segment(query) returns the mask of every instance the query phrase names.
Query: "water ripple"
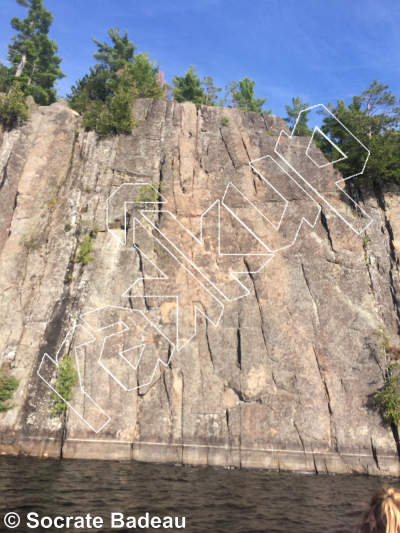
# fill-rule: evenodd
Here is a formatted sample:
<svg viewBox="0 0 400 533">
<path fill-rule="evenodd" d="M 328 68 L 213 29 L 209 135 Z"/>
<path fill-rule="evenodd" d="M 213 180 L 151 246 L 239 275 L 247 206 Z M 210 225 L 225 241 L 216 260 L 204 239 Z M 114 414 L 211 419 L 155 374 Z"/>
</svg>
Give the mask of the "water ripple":
<svg viewBox="0 0 400 533">
<path fill-rule="evenodd" d="M 186 531 L 197 533 L 208 531 L 225 533 L 350 533 L 375 488 L 389 480 L 360 476 L 308 476 L 291 473 L 275 473 L 253 470 L 235 470 L 188 468 L 161 465 L 92 461 L 42 461 L 31 459 L 0 458 L 0 484 L 1 528 L 3 514 L 13 510 L 21 515 L 23 524 L 28 513 L 34 511 L 43 516 L 100 516 L 104 519 L 105 527 L 101 531 L 112 531 L 109 527 L 111 512 L 120 512 L 127 516 L 140 516 L 148 512 L 153 516 L 186 516 Z M 399 480 L 390 480 L 393 485 L 400 487 Z M 117 531 L 134 531 L 123 528 Z"/>
</svg>

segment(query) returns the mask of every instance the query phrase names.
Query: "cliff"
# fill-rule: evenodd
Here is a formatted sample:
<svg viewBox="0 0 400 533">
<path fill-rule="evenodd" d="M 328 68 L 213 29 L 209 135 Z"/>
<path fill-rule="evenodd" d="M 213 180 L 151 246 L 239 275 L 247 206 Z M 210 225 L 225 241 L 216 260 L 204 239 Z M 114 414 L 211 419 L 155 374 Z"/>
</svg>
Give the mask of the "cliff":
<svg viewBox="0 0 400 533">
<path fill-rule="evenodd" d="M 33 106 L 31 120 L 17 129 L 1 132 L 0 177 L 0 365 L 21 381 L 13 400 L 18 406 L 0 416 L 1 453 L 50 457 L 114 459 L 341 473 L 353 472 L 400 475 L 395 435 L 371 404 L 371 394 L 383 384 L 384 352 L 379 332 L 385 332 L 397 346 L 399 329 L 399 262 L 400 230 L 399 191 L 392 188 L 351 190 L 363 210 L 357 209 L 335 183 L 341 177 L 313 146 L 313 160 L 306 156 L 308 138 L 287 139 L 287 127 L 281 118 L 214 107 L 204 107 L 159 100 L 138 100 L 134 106 L 139 126 L 131 133 L 99 141 L 93 132 L 84 132 L 80 118 L 63 100 L 47 108 Z M 49 416 L 58 366 L 67 352 L 74 356 L 80 375 L 66 420 Z M 93 246 L 88 264 L 76 261 L 85 234 Z"/>
</svg>

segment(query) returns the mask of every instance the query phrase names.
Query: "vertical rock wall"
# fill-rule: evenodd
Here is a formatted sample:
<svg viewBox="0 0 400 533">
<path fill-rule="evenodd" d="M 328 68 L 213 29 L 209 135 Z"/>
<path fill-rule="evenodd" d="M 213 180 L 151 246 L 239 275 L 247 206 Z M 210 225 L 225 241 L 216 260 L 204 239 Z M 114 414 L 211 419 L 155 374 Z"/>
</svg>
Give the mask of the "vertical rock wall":
<svg viewBox="0 0 400 533">
<path fill-rule="evenodd" d="M 347 227 L 339 214 L 357 225 L 357 215 L 335 184 L 339 177 L 331 167 L 322 171 L 304 155 L 308 139 L 295 138 L 286 159 L 329 199 L 332 209 L 306 186 L 302 190 L 294 182 L 296 174 L 273 152 L 281 130 L 287 129 L 282 119 L 216 107 L 198 107 L 169 101 L 141 100 L 135 103 L 139 126 L 131 133 L 100 141 L 80 127 L 80 118 L 61 101 L 47 108 L 33 107 L 31 120 L 20 129 L 2 132 L 0 166 L 0 363 L 21 381 L 16 397 L 17 407 L 0 416 L 1 453 L 131 460 L 344 473 L 399 474 L 397 446 L 391 429 L 371 406 L 371 394 L 382 384 L 385 365 L 379 328 L 397 345 L 399 320 L 397 294 L 399 289 L 398 250 L 400 245 L 399 191 L 394 189 L 354 191 L 360 204 L 375 221 L 360 236 Z M 81 378 L 91 399 L 76 392 L 76 411 L 70 410 L 65 422 L 49 416 L 52 389 L 36 374 L 46 352 L 53 359 L 69 330 L 82 323 L 82 314 L 107 306 L 129 310 L 120 312 L 141 331 L 147 349 L 154 344 L 170 355 L 170 340 L 179 314 L 179 333 L 169 367 L 159 366 L 150 384 L 145 387 L 151 367 L 141 366 L 134 378 L 139 387 L 126 392 L 97 361 L 105 335 L 98 318 L 95 342 L 80 349 Z M 127 207 L 127 246 L 117 241 L 125 234 L 118 206 L 108 214 L 114 237 L 106 226 L 106 202 L 123 184 L 153 183 L 167 203 L 149 204 L 150 213 L 141 214 L 133 203 Z M 94 258 L 86 267 L 73 260 L 85 232 L 97 233 L 92 254 Z M 79 413 L 100 427 L 103 415 L 92 404 L 100 406 L 111 420 L 97 434 L 78 416 Z M 257 169 L 274 188 L 269 187 L 247 163 L 270 154 L 275 161 L 261 161 Z M 264 241 L 271 249 L 283 248 L 263 268 Z M 135 216 L 142 221 L 136 247 L 132 246 L 132 227 Z M 70 336 L 59 355 L 88 340 Z M 204 222 L 203 248 L 166 210 L 200 240 L 200 222 Z M 56 367 L 50 363 L 43 372 L 54 387 Z M 150 280 L 159 268 L 169 279 Z M 107 364 L 126 378 L 111 356 Z M 157 325 L 160 335 L 151 331 L 148 320 Z"/>
</svg>

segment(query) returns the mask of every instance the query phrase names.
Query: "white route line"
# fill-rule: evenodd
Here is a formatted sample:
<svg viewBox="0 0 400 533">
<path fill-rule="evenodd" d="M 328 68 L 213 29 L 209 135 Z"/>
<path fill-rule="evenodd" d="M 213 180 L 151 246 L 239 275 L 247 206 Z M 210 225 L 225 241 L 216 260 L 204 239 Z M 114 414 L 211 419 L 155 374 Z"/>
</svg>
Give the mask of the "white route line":
<svg viewBox="0 0 400 533">
<path fill-rule="evenodd" d="M 246 287 L 234 274 L 239 274 L 245 272 L 239 271 L 230 272 L 230 274 L 244 290 L 246 294 L 244 294 L 235 298 L 230 298 L 219 288 L 212 282 L 202 270 L 169 239 L 165 235 L 145 214 L 150 211 L 142 210 L 141 213 L 144 218 L 149 222 L 154 229 L 158 231 L 163 238 L 167 240 L 170 245 L 183 256 L 186 261 L 212 286 L 220 294 L 228 301 L 234 301 L 249 295 L 250 291 Z M 200 221 L 200 239 L 199 239 L 179 221 L 175 215 L 169 211 L 165 211 L 161 210 L 162 213 L 167 213 L 198 243 L 203 246 L 202 225 L 203 218 L 212 207 L 218 204 L 218 251 L 220 256 L 245 256 L 250 255 L 255 256 L 268 257 L 268 260 L 261 266 L 257 272 L 249 272 L 252 273 L 256 273 L 266 266 L 270 260 L 274 257 L 271 253 L 259 254 L 225 254 L 220 252 L 220 200 L 216 200 L 201 216 Z M 183 266 L 176 256 L 174 256 L 177 262 Z M 250 230 L 248 230 L 253 236 L 257 238 L 255 234 Z M 260 241 L 263 246 L 268 249 L 264 244 Z M 164 249 L 168 249 L 164 245 Z"/>
<path fill-rule="evenodd" d="M 323 168 L 327 166 L 332 165 L 347 158 L 347 155 L 342 152 L 338 146 L 329 139 L 327 135 L 320 130 L 317 126 L 315 126 L 306 151 L 306 154 L 313 162 L 315 164 L 320 168 Z M 312 143 L 316 131 L 317 131 L 336 149 L 340 152 L 343 157 L 334 161 L 330 162 L 327 163 L 323 165 L 319 165 L 308 153 Z"/>
<path fill-rule="evenodd" d="M 308 224 L 312 228 L 314 228 L 318 220 L 319 216 L 321 212 L 321 206 L 311 197 L 309 193 L 294 180 L 284 169 L 281 165 L 274 160 L 271 156 L 268 155 L 252 161 L 249 164 L 254 171 L 271 187 L 276 190 L 268 180 L 257 170 L 255 168 L 253 164 L 264 159 L 271 159 L 295 184 L 308 196 L 311 201 L 315 203 L 318 208 L 318 212 L 312 225 L 306 218 L 302 218 L 298 228 L 293 242 L 286 246 L 279 248 L 275 250 L 269 250 L 274 253 L 290 247 L 294 245 L 296 241 L 301 228 L 304 222 Z M 236 187 L 234 188 L 238 191 L 263 217 L 278 231 L 280 227 L 281 223 L 283 219 L 283 214 L 277 227 L 268 220 Z M 232 214 L 236 218 L 243 224 L 246 229 L 250 230 L 235 214 L 226 207 Z M 284 212 L 285 213 L 288 203 L 288 202 L 285 198 L 286 204 Z M 279 193 L 278 193 L 281 197 L 283 196 Z"/>
<path fill-rule="evenodd" d="M 122 325 L 126 328 L 115 333 L 105 337 L 103 340 L 102 346 L 99 357 L 99 363 L 102 368 L 107 371 L 108 374 L 115 379 L 118 383 L 125 391 L 129 392 L 149 385 L 152 381 L 160 363 L 167 367 L 171 359 L 175 349 L 174 345 L 154 323 L 150 321 L 142 311 L 133 309 L 107 305 L 80 315 L 80 317 L 85 324 L 96 333 L 116 325 Z M 105 343 L 107 339 L 131 329 L 122 321 L 99 328 L 95 331 L 83 317 L 92 313 L 96 312 L 100 309 L 106 309 L 104 308 L 118 309 L 125 310 L 123 311 L 137 312 L 169 342 L 172 346 L 172 351 L 166 364 L 158 357 L 154 370 L 149 382 L 130 389 L 127 389 L 107 367 L 101 361 Z M 143 347 L 138 361 L 136 367 L 131 364 L 122 354 L 133 349 L 131 348 L 118 354 L 132 367 L 136 370 L 143 352 L 145 348 L 145 344 L 141 344 Z"/>
<path fill-rule="evenodd" d="M 366 230 L 373 221 L 370 215 L 363 210 L 350 196 L 346 191 L 339 186 L 339 184 L 357 176 L 363 174 L 371 152 L 359 141 L 349 129 L 345 126 L 322 104 L 317 104 L 306 109 L 300 112 L 290 136 L 282 130 L 277 140 L 274 151 L 315 193 L 336 213 L 357 235 L 359 235 Z M 325 109 L 325 111 L 328 113 L 351 135 L 368 154 L 361 171 L 345 178 L 338 180 L 335 184 L 346 197 L 356 206 L 360 209 L 360 210 L 370 221 L 363 229 L 358 232 L 312 185 L 295 169 L 289 161 L 285 159 L 281 153 L 277 149 L 280 144 L 282 135 L 285 135 L 290 140 L 294 138 L 295 129 L 300 119 L 301 114 L 321 106 Z M 344 153 L 331 140 L 324 135 L 331 144 L 341 153 Z M 334 161 L 323 166 L 334 165 L 336 161 Z M 316 164 L 314 160 L 307 154 L 310 159 Z M 310 143 L 307 149 L 309 149 Z"/>
<path fill-rule="evenodd" d="M 222 307 L 217 323 L 214 323 L 200 308 L 194 305 L 195 313 L 194 327 L 195 331 L 194 335 L 181 346 L 179 346 L 179 338 L 178 334 L 179 330 L 179 297 L 176 295 L 151 295 L 139 296 L 126 294 L 135 284 L 138 281 L 144 279 L 154 279 L 152 278 L 140 278 L 133 283 L 124 293 L 122 296 L 133 298 L 163 298 L 167 297 L 169 298 L 173 297 L 177 299 L 176 330 L 176 339 L 175 343 L 177 351 L 179 351 L 191 340 L 195 337 L 197 329 L 197 310 L 210 322 L 216 327 L 218 326 L 223 314 L 224 306 L 205 286 L 201 281 L 196 278 L 192 272 L 185 267 L 172 253 L 164 244 L 153 235 L 150 232 L 138 219 L 134 218 L 133 235 L 133 242 L 135 242 L 135 238 L 136 222 L 161 246 L 187 271 L 192 278 L 194 278 L 215 301 L 219 305 Z M 134 243 L 134 247 L 139 250 L 139 249 Z M 154 263 L 150 262 L 154 265 Z"/>
<path fill-rule="evenodd" d="M 57 352 L 54 361 L 46 352 L 44 355 L 37 371 L 38 376 L 52 389 L 54 393 L 58 395 L 86 424 L 88 424 L 95 433 L 99 432 L 110 422 L 111 418 L 84 390 L 82 384 L 81 376 L 79 368 L 77 350 L 80 347 L 95 341 L 95 337 L 81 325 L 77 325 L 70 329 L 60 346 Z M 57 391 L 40 372 L 43 364 L 46 358 L 54 364 L 58 368 L 59 365 L 58 356 L 70 333 L 74 333 L 77 328 L 81 328 L 93 339 L 74 348 L 76 362 L 80 387 L 84 395 L 88 397 L 90 401 L 109 419 L 97 430 L 72 406 L 71 403 L 61 396 Z"/>
<path fill-rule="evenodd" d="M 79 324 L 70 329 L 57 351 L 55 361 L 46 353 L 44 355 L 37 371 L 38 376 L 76 413 L 95 433 L 98 433 L 110 422 L 111 418 L 92 398 L 85 390 L 82 381 L 78 356 L 77 349 L 90 343 L 95 342 L 95 337 L 86 328 Z M 42 366 L 46 358 L 58 368 L 59 365 L 58 358 L 59 353 L 63 347 L 69 335 L 78 328 L 82 328 L 92 339 L 75 347 L 74 348 L 76 362 L 80 387 L 83 393 L 108 419 L 99 429 L 94 428 L 71 404 L 71 403 L 63 398 L 41 373 Z M 113 378 L 127 391 L 131 391 L 139 388 L 139 386 L 131 389 L 127 389 L 104 365 L 101 361 L 104 346 L 106 339 L 130 329 L 126 324 L 121 321 L 94 330 L 86 321 L 83 317 L 90 314 L 106 308 L 113 309 L 121 309 L 125 311 L 136 312 L 143 316 L 151 326 L 155 328 L 172 346 L 172 350 L 167 363 L 164 363 L 159 357 L 156 363 L 153 373 L 148 383 L 140 385 L 142 387 L 149 385 L 152 381 L 160 362 L 167 368 L 175 349 L 175 347 L 157 326 L 156 326 L 146 317 L 142 311 L 128 308 L 107 305 L 83 314 L 79 317 L 92 332 L 96 333 L 116 325 L 122 324 L 126 328 L 116 333 L 108 336 L 104 338 L 101 351 L 99 358 L 99 363 L 107 372 Z M 121 353 L 119 354 L 132 366 L 126 359 Z M 145 349 L 143 347 L 140 357 Z"/>
<path fill-rule="evenodd" d="M 126 204 L 132 203 L 135 204 L 149 204 L 168 203 L 168 202 L 151 183 L 125 183 L 118 187 L 115 192 L 108 197 L 106 203 L 106 225 L 107 229 L 121 244 L 126 245 L 126 233 L 127 235 L 126 228 L 127 227 L 126 220 Z M 151 186 L 154 190 L 162 199 L 162 201 L 159 200 L 155 201 L 142 201 L 132 200 L 124 202 L 124 229 L 125 227 L 124 236 L 124 242 L 121 241 L 113 232 L 109 227 L 108 222 L 108 215 L 109 201 L 122 187 L 126 187 L 129 186 L 135 186 L 133 187 L 141 186 L 139 187 L 146 186 Z"/>
</svg>

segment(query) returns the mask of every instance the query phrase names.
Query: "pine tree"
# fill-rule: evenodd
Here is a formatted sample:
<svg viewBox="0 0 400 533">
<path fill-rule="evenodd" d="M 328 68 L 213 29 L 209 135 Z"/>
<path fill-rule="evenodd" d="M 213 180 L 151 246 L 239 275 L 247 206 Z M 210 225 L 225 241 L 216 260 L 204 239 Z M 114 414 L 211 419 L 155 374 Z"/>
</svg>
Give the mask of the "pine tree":
<svg viewBox="0 0 400 533">
<path fill-rule="evenodd" d="M 95 130 L 99 137 L 105 137 L 115 133 L 129 133 L 137 124 L 133 116 L 133 102 L 138 97 L 138 93 L 135 82 L 131 74 L 125 69 L 120 69 L 117 74 L 119 81 L 116 85 L 116 89 L 104 102 L 99 99 L 88 101 L 84 101 L 83 114 L 83 125 L 90 130 Z"/>
<path fill-rule="evenodd" d="M 202 105 L 206 104 L 206 94 L 201 86 L 202 82 L 197 73 L 195 65 L 191 65 L 189 69 L 186 71 L 184 76 L 174 76 L 173 80 L 174 87 L 172 91 L 174 99 L 179 102 L 192 102 L 197 105 Z"/>
<path fill-rule="evenodd" d="M 226 87 L 227 91 L 225 101 L 229 102 L 229 98 L 233 107 L 238 107 L 246 111 L 251 111 L 260 114 L 272 114 L 272 109 L 265 111 L 262 109 L 268 98 L 262 99 L 254 96 L 255 92 L 254 88 L 256 84 L 255 80 L 251 80 L 247 77 L 246 77 L 238 82 L 232 81 L 230 85 Z"/>
<path fill-rule="evenodd" d="M 400 116 L 399 100 L 388 89 L 388 85 L 379 84 L 376 79 L 361 95 L 354 96 L 351 102 L 347 107 L 344 100 L 338 100 L 336 107 L 329 103 L 329 108 L 332 113 L 370 152 L 370 156 L 364 172 L 358 180 L 376 183 L 385 182 L 391 182 L 400 183 L 400 134 L 399 130 Z M 331 115 L 326 115 L 320 129 L 346 154 L 347 158 L 337 163 L 337 169 L 342 172 L 346 177 L 361 171 L 365 157 L 365 151 L 349 132 L 344 129 Z M 321 136 L 316 142 L 328 159 L 332 159 L 332 144 Z"/>
<path fill-rule="evenodd" d="M 238 105 L 235 100 L 234 96 L 237 91 L 239 86 L 237 82 L 233 80 L 231 83 L 225 86 L 225 97 L 223 101 L 225 103 L 226 103 L 228 107 L 238 107 Z"/>
<path fill-rule="evenodd" d="M 311 112 L 309 111 L 301 113 L 299 120 L 299 113 L 304 110 L 309 106 L 309 102 L 303 102 L 300 97 L 295 97 L 297 98 L 292 98 L 292 102 L 293 108 L 285 104 L 286 111 L 289 116 L 284 119 L 291 130 L 292 132 L 297 120 L 297 124 L 293 134 L 296 136 L 311 136 L 312 134 L 311 130 L 308 128 L 307 124 L 310 119 L 306 116 Z"/>
<path fill-rule="evenodd" d="M 14 82 L 6 95 L 0 95 L 0 121 L 7 123 L 11 125 L 15 124 L 19 119 L 24 120 L 28 119 L 30 115 L 29 105 L 28 104 L 25 96 L 21 90 L 18 83 Z"/>
<path fill-rule="evenodd" d="M 5 80 L 9 70 L 0 60 L 0 92 L 5 92 Z"/>
<path fill-rule="evenodd" d="M 71 105 L 77 111 L 82 113 L 90 102 L 95 101 L 107 102 L 117 90 L 121 78 L 118 74 L 125 70 L 132 78 L 138 92 L 138 97 L 149 98 L 166 98 L 165 89 L 169 88 L 168 84 L 161 84 L 159 80 L 159 67 L 155 61 L 150 61 L 148 53 L 134 54 L 137 47 L 129 38 L 127 30 L 122 37 L 118 28 L 112 28 L 107 31 L 114 46 L 108 45 L 92 38 L 98 48 L 98 52 L 93 55 L 98 61 L 86 76 L 77 82 L 71 89 L 71 94 L 67 95 Z"/>
<path fill-rule="evenodd" d="M 66 95 L 72 108 L 81 113 L 85 111 L 91 102 L 101 101 L 105 103 L 112 95 L 116 88 L 118 78 L 117 73 L 133 61 L 134 53 L 137 48 L 129 39 L 128 31 L 122 37 L 118 28 L 112 28 L 107 31 L 112 41 L 113 47 L 92 38 L 98 48 L 98 52 L 92 55 L 99 61 L 92 67 L 90 67 L 90 71 L 71 88 L 71 94 Z"/>
<path fill-rule="evenodd" d="M 67 95 L 71 107 L 84 116 L 83 124 L 89 129 L 95 129 L 100 136 L 105 136 L 118 131 L 130 131 L 135 124 L 132 114 L 132 101 L 137 97 L 166 99 L 166 90 L 169 86 L 160 82 L 159 77 L 159 67 L 155 61 L 150 61 L 148 53 L 134 54 L 137 47 L 129 38 L 128 31 L 121 35 L 119 28 L 112 28 L 107 31 L 113 44 L 102 43 L 92 37 L 99 50 L 93 56 L 98 62 L 92 67 L 88 73 L 71 88 L 71 93 Z"/>
<path fill-rule="evenodd" d="M 98 52 L 94 53 L 92 56 L 100 62 L 94 65 L 95 70 L 116 72 L 127 64 L 133 61 L 135 51 L 138 47 L 130 40 L 127 29 L 122 37 L 119 28 L 109 28 L 108 33 L 114 46 L 108 45 L 99 41 L 92 37 L 92 39 L 98 48 Z"/>
<path fill-rule="evenodd" d="M 0 70 L 1 77 L 0 84 L 2 89 L 7 92 L 17 82 L 24 95 L 32 95 L 36 102 L 41 105 L 49 105 L 57 100 L 56 91 L 54 87 L 56 80 L 65 77 L 59 66 L 62 59 L 56 55 L 58 47 L 55 41 L 49 39 L 48 33 L 53 20 L 53 14 L 44 7 L 43 0 L 16 0 L 18 4 L 26 8 L 28 12 L 28 17 L 22 20 L 16 17 L 11 20 L 11 27 L 18 32 L 12 39 L 8 49 L 7 59 L 11 66 Z"/>
<path fill-rule="evenodd" d="M 205 91 L 206 95 L 205 100 L 205 105 L 216 105 L 217 95 L 217 93 L 222 91 L 222 88 L 216 88 L 214 85 L 214 81 L 212 77 L 208 76 L 203 79 L 202 85 L 203 84 L 204 85 L 206 89 Z"/>
<path fill-rule="evenodd" d="M 162 84 L 159 79 L 159 67 L 156 63 L 156 61 L 150 61 L 148 53 L 140 53 L 135 56 L 135 62 L 128 65 L 127 70 L 132 76 L 136 83 L 139 98 L 151 98 L 162 99 L 166 97 L 166 91 L 170 86 L 166 83 Z"/>
<path fill-rule="evenodd" d="M 400 102 L 397 97 L 393 95 L 391 91 L 387 91 L 390 85 L 379 84 L 377 80 L 374 80 L 367 89 L 363 91 L 361 97 L 359 97 L 365 108 L 365 113 L 371 120 L 368 131 L 368 135 L 371 136 L 374 129 L 379 128 L 379 131 L 397 128 L 400 122 L 400 107 L 397 106 Z"/>
</svg>

